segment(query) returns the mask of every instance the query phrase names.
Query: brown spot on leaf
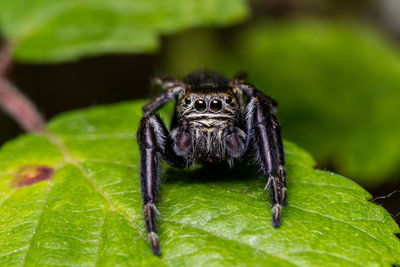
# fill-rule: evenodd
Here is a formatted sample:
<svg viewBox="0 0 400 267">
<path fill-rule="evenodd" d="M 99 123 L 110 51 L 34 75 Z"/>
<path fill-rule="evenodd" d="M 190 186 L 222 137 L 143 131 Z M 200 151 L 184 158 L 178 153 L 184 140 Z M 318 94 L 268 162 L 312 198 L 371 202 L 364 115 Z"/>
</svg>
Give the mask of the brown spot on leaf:
<svg viewBox="0 0 400 267">
<path fill-rule="evenodd" d="M 27 165 L 22 167 L 16 172 L 15 177 L 11 184 L 11 186 L 16 187 L 22 187 L 31 185 L 44 180 L 48 180 L 52 178 L 54 174 L 54 169 L 50 167 L 42 165 Z"/>
</svg>

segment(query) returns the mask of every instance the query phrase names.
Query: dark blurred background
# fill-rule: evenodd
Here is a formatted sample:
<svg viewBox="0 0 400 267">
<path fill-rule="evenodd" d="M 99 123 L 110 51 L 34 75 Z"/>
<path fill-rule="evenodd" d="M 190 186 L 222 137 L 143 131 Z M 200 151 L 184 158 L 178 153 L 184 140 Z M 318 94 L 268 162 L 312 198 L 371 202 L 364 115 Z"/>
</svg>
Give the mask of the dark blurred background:
<svg viewBox="0 0 400 267">
<path fill-rule="evenodd" d="M 313 0 L 267 0 L 267 1 L 250 1 L 252 17 L 240 25 L 221 28 L 199 28 L 162 37 L 161 49 L 154 54 L 120 55 L 109 55 L 84 58 L 74 62 L 59 64 L 38 64 L 14 63 L 9 78 L 36 104 L 43 115 L 48 119 L 68 110 L 147 97 L 153 95 L 149 86 L 149 80 L 154 74 L 161 73 L 183 74 L 199 66 L 214 67 L 212 61 L 205 63 L 208 54 L 212 57 L 218 50 L 216 57 L 235 46 L 234 42 L 239 42 L 235 38 L 238 32 L 245 31 L 246 27 L 260 21 L 268 21 L 269 25 L 278 25 L 300 20 L 318 19 L 328 23 L 340 23 L 346 29 L 349 20 L 349 29 L 355 24 L 371 30 L 382 38 L 393 51 L 400 50 L 400 1 L 396 0 L 369 1 L 361 0 L 354 1 L 336 0 L 317 1 Z M 386 196 L 400 188 L 400 166 L 377 177 L 376 171 L 373 176 L 383 180 L 378 183 L 370 182 L 371 178 L 356 180 L 369 190 L 375 197 Z M 289 121 L 284 113 L 283 120 L 284 137 L 295 142 L 309 150 L 317 159 L 318 167 L 334 171 L 352 177 L 353 172 L 343 173 L 339 161 L 330 159 L 338 155 L 327 155 L 308 147 L 307 142 L 303 143 L 285 130 L 285 122 Z M 16 123 L 4 113 L 0 111 L 0 145 L 23 133 Z M 394 216 L 398 215 L 395 219 L 400 223 L 400 193 L 392 193 L 390 197 L 377 199 L 376 202 L 382 204 Z M 185 50 L 185 44 L 191 44 L 198 37 L 200 41 L 200 46 L 204 46 L 199 54 L 192 48 Z M 356 94 L 350 94 L 355 105 L 360 105 Z M 232 68 L 246 68 L 246 64 L 240 66 L 234 64 Z M 365 116 L 371 116 L 366 109 Z M 400 139 L 395 131 L 393 136 Z M 254 82 L 257 86 L 257 73 Z M 330 138 L 327 134 L 326 138 L 328 143 Z M 242 43 L 248 42 L 244 37 Z M 400 99 L 394 99 L 400 104 Z M 280 108 L 285 110 L 285 104 Z M 375 55 L 370 53 L 371 59 Z M 287 76 L 292 75 L 289 70 Z M 337 103 L 339 110 L 341 103 Z M 380 57 L 379 52 L 375 57 Z M 339 146 L 340 142 L 333 145 Z M 398 91 L 400 88 L 392 88 Z M 249 72 L 250 77 L 254 74 Z M 227 68 L 229 74 L 231 69 Z"/>
</svg>

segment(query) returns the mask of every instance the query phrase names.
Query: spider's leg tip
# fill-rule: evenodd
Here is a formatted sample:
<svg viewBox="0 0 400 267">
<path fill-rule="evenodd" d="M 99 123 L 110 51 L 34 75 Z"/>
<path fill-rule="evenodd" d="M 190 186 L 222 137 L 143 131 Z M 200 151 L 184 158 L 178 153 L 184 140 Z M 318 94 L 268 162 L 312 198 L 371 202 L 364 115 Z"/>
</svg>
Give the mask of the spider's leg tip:
<svg viewBox="0 0 400 267">
<path fill-rule="evenodd" d="M 279 228 L 281 224 L 281 223 L 280 219 L 279 221 L 275 221 L 273 218 L 272 225 L 274 228 Z"/>
<path fill-rule="evenodd" d="M 160 256 L 161 254 L 161 248 L 160 247 L 154 248 L 153 246 L 152 251 L 155 256 Z"/>
<path fill-rule="evenodd" d="M 155 232 L 150 232 L 148 235 L 150 244 L 151 244 L 153 254 L 157 256 L 159 256 L 161 253 L 161 249 L 159 241 L 158 236 Z"/>
<path fill-rule="evenodd" d="M 272 209 L 272 224 L 274 228 L 280 227 L 281 221 L 281 209 L 282 209 L 280 204 L 275 204 Z"/>
</svg>

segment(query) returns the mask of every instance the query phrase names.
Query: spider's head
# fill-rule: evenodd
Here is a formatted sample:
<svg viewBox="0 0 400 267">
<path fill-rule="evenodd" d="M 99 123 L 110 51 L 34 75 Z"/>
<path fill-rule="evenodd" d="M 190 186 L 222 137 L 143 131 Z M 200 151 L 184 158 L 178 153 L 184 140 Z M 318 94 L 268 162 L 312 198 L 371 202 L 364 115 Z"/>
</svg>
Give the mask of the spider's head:
<svg viewBox="0 0 400 267">
<path fill-rule="evenodd" d="M 178 98 L 177 107 L 178 116 L 185 118 L 192 118 L 208 116 L 211 117 L 223 117 L 230 118 L 237 117 L 240 107 L 238 98 L 230 86 L 222 86 L 207 85 L 198 87 L 188 86 L 188 89 L 181 93 Z"/>
</svg>

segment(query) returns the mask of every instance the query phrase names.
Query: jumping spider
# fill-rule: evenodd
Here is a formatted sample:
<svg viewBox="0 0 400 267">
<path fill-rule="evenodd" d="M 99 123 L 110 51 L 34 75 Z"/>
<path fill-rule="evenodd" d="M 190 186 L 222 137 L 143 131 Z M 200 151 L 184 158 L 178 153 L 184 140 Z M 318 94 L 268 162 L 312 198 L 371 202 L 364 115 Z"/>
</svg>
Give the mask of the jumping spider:
<svg viewBox="0 0 400 267">
<path fill-rule="evenodd" d="M 268 180 L 266 187 L 271 189 L 272 201 L 272 223 L 274 227 L 279 227 L 280 223 L 282 206 L 286 206 L 286 177 L 284 163 L 284 154 L 279 123 L 276 116 L 277 104 L 273 99 L 265 95 L 246 82 L 243 75 L 239 75 L 230 81 L 218 73 L 206 71 L 197 71 L 186 76 L 182 81 L 170 78 L 156 78 L 155 80 L 165 90 L 160 95 L 143 107 L 144 115 L 140 122 L 137 139 L 140 149 L 141 188 L 144 207 L 144 215 L 150 244 L 155 255 L 160 255 L 161 250 L 157 234 L 156 221 L 157 210 L 155 204 L 158 199 L 160 180 L 160 159 L 164 160 L 173 167 L 185 167 L 193 164 L 197 161 L 212 163 L 227 161 L 232 164 L 234 160 L 247 160 L 252 158 L 256 159 L 262 174 Z M 171 126 L 171 132 L 168 131 L 160 117 L 154 113 L 165 104 L 176 99 L 176 107 Z"/>
</svg>

